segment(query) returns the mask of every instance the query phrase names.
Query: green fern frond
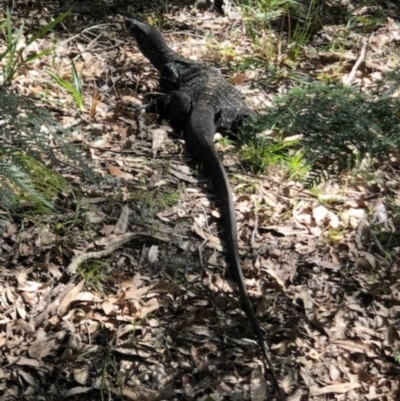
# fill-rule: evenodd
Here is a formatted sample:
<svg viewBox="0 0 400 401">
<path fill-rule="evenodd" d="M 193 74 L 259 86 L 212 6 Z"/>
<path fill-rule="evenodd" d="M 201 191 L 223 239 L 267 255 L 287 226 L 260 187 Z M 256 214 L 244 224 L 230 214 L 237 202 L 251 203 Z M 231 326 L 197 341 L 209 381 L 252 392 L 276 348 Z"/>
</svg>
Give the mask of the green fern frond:
<svg viewBox="0 0 400 401">
<path fill-rule="evenodd" d="M 314 169 L 315 174 L 311 174 L 313 182 L 317 176 L 328 176 L 333 173 L 337 174 L 354 168 L 367 156 L 379 162 L 387 161 L 388 155 L 398 152 L 400 147 L 400 100 L 399 96 L 400 68 L 390 73 L 370 90 L 364 93 L 355 88 L 334 86 L 321 83 L 317 83 L 294 89 L 286 95 L 276 100 L 275 105 L 261 120 L 264 129 L 273 127 L 285 135 L 290 136 L 299 134 L 303 135 L 302 145 L 305 158 Z"/>
<path fill-rule="evenodd" d="M 9 181 L 13 185 L 28 194 L 36 200 L 44 205 L 49 208 L 52 208 L 52 204 L 42 197 L 32 184 L 31 177 L 18 166 L 14 164 L 12 164 L 11 160 L 0 160 L 0 176 Z M 10 203 L 10 199 L 1 199 L 0 197 L 0 201 L 4 206 Z"/>
<path fill-rule="evenodd" d="M 65 161 L 69 161 L 83 171 L 86 177 L 92 180 L 94 179 L 92 172 L 87 165 L 85 157 L 80 150 L 75 147 L 70 145 L 67 140 L 70 133 L 64 128 L 44 109 L 38 107 L 30 100 L 12 95 L 3 88 L 0 88 L 0 133 L 2 141 L 5 145 L 20 149 L 25 153 L 32 156 L 38 160 L 43 160 L 47 158 L 52 166 L 58 167 L 62 165 L 59 152 L 55 152 L 55 148 L 59 148 L 65 157 Z"/>
<path fill-rule="evenodd" d="M 25 201 L 34 202 L 48 208 L 53 208 L 52 203 L 57 194 L 67 187 L 66 183 L 54 168 L 65 167 L 64 161 L 83 172 L 82 179 L 87 178 L 94 180 L 93 174 L 86 162 L 85 156 L 80 150 L 68 143 L 68 136 L 70 132 L 62 127 L 47 111 L 34 105 L 32 101 L 9 93 L 5 88 L 0 88 L 0 211 L 9 211 L 16 203 Z"/>
</svg>

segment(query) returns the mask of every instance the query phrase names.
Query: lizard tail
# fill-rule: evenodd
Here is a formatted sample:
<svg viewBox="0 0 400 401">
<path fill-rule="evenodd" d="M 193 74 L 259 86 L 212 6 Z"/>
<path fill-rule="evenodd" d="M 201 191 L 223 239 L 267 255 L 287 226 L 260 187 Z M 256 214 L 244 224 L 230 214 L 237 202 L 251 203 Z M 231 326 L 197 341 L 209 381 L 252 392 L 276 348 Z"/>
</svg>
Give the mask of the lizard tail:
<svg viewBox="0 0 400 401">
<path fill-rule="evenodd" d="M 203 166 L 206 173 L 210 178 L 216 192 L 220 205 L 227 246 L 227 252 L 229 264 L 235 281 L 237 284 L 246 314 L 252 325 L 254 333 L 261 349 L 265 369 L 270 370 L 273 378 L 274 385 L 278 392 L 280 400 L 284 399 L 274 369 L 270 355 L 269 349 L 263 338 L 263 334 L 257 319 L 246 288 L 242 271 L 238 249 L 235 209 L 231 190 L 228 177 L 222 162 L 213 144 L 213 136 L 216 130 L 214 118 L 215 113 L 213 107 L 205 102 L 199 101 L 192 107 L 192 112 L 184 130 L 186 145 L 189 151 Z"/>
</svg>

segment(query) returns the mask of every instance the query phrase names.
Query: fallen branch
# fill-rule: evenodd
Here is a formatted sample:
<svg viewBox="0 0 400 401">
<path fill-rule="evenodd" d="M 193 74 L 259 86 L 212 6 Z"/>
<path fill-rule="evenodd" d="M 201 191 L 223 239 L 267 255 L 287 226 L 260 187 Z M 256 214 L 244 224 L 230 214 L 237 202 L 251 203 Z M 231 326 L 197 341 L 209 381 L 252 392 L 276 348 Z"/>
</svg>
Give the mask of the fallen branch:
<svg viewBox="0 0 400 401">
<path fill-rule="evenodd" d="M 66 270 L 67 274 L 71 275 L 75 274 L 79 265 L 90 259 L 99 259 L 108 256 L 123 245 L 130 241 L 134 238 L 138 238 L 149 237 L 161 241 L 168 242 L 168 239 L 162 237 L 158 237 L 150 234 L 144 233 L 128 233 L 120 236 L 116 236 L 116 240 L 109 244 L 107 248 L 103 250 L 99 251 L 95 251 L 86 253 L 76 256 L 68 266 Z"/>
</svg>

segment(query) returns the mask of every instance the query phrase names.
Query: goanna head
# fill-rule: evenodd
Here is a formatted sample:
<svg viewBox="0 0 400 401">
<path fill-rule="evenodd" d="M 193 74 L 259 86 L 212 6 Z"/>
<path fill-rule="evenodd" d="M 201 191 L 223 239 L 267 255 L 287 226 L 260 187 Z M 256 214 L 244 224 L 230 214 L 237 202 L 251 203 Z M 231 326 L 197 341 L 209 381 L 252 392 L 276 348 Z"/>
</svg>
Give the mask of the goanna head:
<svg viewBox="0 0 400 401">
<path fill-rule="evenodd" d="M 151 63 L 154 67 L 161 71 L 165 64 L 178 60 L 182 57 L 172 50 L 167 44 L 158 29 L 150 25 L 146 24 L 134 19 L 126 19 L 125 25 L 136 41 L 139 48 L 142 53 Z"/>
</svg>

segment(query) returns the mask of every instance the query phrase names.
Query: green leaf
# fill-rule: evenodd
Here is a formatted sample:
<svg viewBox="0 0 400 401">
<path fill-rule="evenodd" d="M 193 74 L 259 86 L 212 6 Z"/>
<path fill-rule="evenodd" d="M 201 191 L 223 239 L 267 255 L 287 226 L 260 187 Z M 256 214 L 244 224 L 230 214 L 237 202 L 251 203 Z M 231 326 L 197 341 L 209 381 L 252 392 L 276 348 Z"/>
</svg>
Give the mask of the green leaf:
<svg viewBox="0 0 400 401">
<path fill-rule="evenodd" d="M 80 95 L 82 93 L 82 89 L 81 80 L 77 71 L 74 63 L 72 59 L 71 61 L 73 74 L 74 81 L 74 85 L 78 93 L 79 91 Z"/>
<path fill-rule="evenodd" d="M 62 78 L 58 75 L 50 71 L 47 71 L 48 74 L 55 80 L 57 84 L 68 91 L 72 94 L 74 94 L 75 90 L 75 89 L 71 83 Z"/>
<path fill-rule="evenodd" d="M 73 74 L 74 84 L 75 89 L 74 96 L 76 103 L 77 103 L 80 110 L 84 110 L 83 91 L 81 80 L 79 75 L 76 69 L 74 62 L 71 60 Z"/>
<path fill-rule="evenodd" d="M 20 64 L 25 64 L 34 60 L 37 59 L 41 58 L 41 57 L 49 54 L 52 53 L 53 49 L 52 47 L 51 49 L 47 49 L 43 51 L 30 56 L 28 58 L 24 59 L 22 63 Z"/>
</svg>

